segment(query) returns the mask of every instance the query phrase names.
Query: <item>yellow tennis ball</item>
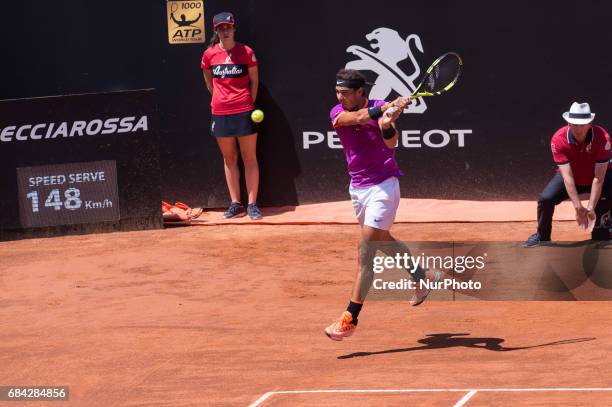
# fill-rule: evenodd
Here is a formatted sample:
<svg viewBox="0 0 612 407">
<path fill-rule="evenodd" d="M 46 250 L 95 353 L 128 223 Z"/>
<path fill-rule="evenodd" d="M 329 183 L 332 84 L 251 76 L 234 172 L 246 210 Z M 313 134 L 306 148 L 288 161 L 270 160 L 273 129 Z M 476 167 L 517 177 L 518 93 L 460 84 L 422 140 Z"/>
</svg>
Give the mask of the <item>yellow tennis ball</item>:
<svg viewBox="0 0 612 407">
<path fill-rule="evenodd" d="M 262 110 L 258 109 L 257 109 L 253 111 L 251 115 L 251 118 L 253 122 L 258 123 L 262 122 L 264 118 L 264 114 Z"/>
</svg>

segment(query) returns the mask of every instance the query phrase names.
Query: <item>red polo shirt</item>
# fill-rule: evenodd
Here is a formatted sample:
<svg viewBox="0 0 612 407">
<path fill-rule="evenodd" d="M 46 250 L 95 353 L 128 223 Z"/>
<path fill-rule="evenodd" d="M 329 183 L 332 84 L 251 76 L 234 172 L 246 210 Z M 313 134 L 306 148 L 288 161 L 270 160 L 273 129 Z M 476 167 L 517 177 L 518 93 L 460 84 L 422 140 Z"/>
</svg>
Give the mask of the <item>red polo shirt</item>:
<svg viewBox="0 0 612 407">
<path fill-rule="evenodd" d="M 605 130 L 601 127 L 593 125 L 588 134 L 584 144 L 579 144 L 572 133 L 569 124 L 556 131 L 551 140 L 551 148 L 554 161 L 558 166 L 569 164 L 573 173 L 575 184 L 581 186 L 590 186 L 594 178 L 594 174 L 595 164 L 609 162 L 611 157 L 611 144 L 609 136 Z M 612 169 L 609 165 L 608 170 Z"/>
<path fill-rule="evenodd" d="M 202 56 L 201 69 L 211 70 L 213 90 L 211 103 L 212 113 L 216 115 L 228 115 L 246 112 L 254 109 L 250 88 L 250 80 L 248 74 L 248 69 L 257 65 L 255 54 L 251 48 L 243 44 L 237 42 L 230 51 L 222 49 L 218 43 L 207 49 Z"/>
</svg>

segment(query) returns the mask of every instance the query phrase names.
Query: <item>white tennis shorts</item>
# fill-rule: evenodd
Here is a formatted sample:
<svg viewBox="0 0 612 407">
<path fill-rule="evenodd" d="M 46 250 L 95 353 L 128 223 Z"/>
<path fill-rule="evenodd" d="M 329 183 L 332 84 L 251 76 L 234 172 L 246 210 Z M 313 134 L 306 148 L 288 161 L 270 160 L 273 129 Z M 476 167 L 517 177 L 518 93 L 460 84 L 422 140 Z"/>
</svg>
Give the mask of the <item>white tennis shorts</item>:
<svg viewBox="0 0 612 407">
<path fill-rule="evenodd" d="M 381 183 L 373 186 L 361 188 L 350 186 L 349 191 L 357 219 L 360 225 L 364 225 L 383 230 L 390 230 L 395 220 L 396 214 L 400 201 L 400 195 L 399 182 L 397 177 L 390 177 Z"/>
</svg>

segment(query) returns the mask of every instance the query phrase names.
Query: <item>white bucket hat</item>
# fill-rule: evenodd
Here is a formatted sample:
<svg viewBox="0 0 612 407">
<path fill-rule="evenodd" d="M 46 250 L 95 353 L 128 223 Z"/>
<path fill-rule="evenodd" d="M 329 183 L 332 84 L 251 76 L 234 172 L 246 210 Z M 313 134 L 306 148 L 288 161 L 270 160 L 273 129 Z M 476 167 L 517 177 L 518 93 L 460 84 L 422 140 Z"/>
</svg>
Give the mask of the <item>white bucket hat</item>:
<svg viewBox="0 0 612 407">
<path fill-rule="evenodd" d="M 569 112 L 565 112 L 562 116 L 568 123 L 573 124 L 580 125 L 587 124 L 593 121 L 595 117 L 595 113 L 591 113 L 590 107 L 588 103 L 580 103 L 574 102 L 571 106 Z"/>
</svg>

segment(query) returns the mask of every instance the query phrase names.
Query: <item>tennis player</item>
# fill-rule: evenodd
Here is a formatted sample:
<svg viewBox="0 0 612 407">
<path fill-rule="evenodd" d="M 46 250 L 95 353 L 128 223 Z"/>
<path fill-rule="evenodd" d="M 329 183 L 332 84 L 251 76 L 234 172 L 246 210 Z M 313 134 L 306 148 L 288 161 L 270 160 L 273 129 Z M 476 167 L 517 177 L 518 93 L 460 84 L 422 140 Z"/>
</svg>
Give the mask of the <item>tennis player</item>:
<svg viewBox="0 0 612 407">
<path fill-rule="evenodd" d="M 394 155 L 394 149 L 398 140 L 398 133 L 395 127 L 395 123 L 401 113 L 411 102 L 409 98 L 400 97 L 390 103 L 380 100 L 369 100 L 366 96 L 366 78 L 358 70 L 342 69 L 336 74 L 336 97 L 340 103 L 333 107 L 330 113 L 330 118 L 343 146 L 351 182 L 349 191 L 357 219 L 360 225 L 362 242 L 359 252 L 359 266 L 352 290 L 351 298 L 348 306 L 339 319 L 323 330 L 329 338 L 338 341 L 353 334 L 358 323 L 358 317 L 373 278 L 372 263 L 377 246 L 368 242 L 386 242 L 380 248 L 388 255 L 403 253 L 410 255 L 410 251 L 402 242 L 396 241 L 390 233 L 400 201 L 400 194 L 398 177 L 402 174 L 398 167 Z M 426 271 L 418 266 L 411 277 L 417 282 L 426 278 L 438 281 L 442 274 L 438 272 Z M 429 290 L 418 288 L 411 303 L 413 307 L 423 302 L 429 294 Z"/>
<path fill-rule="evenodd" d="M 259 219 L 263 216 L 256 203 L 259 184 L 259 170 L 256 154 L 257 135 L 251 117 L 258 90 L 258 68 L 255 54 L 251 48 L 234 40 L 236 26 L 234 16 L 227 11 L 213 16 L 214 35 L 202 57 L 201 64 L 206 86 L 212 97 L 211 133 L 216 139 L 224 159 L 225 176 L 231 199 L 231 203 L 224 214 L 225 219 L 244 215 L 245 208 L 240 199 L 238 156 L 238 143 L 241 157 L 244 163 L 248 202 L 246 212 L 251 219 Z"/>
<path fill-rule="evenodd" d="M 524 247 L 533 247 L 551 241 L 552 223 L 555 206 L 569 198 L 575 210 L 576 221 L 581 228 L 586 229 L 596 221 L 595 208 L 600 199 L 612 200 L 612 189 L 611 142 L 608 133 L 602 127 L 591 124 L 596 116 L 591 111 L 589 103 L 580 103 L 574 102 L 570 107 L 569 111 L 562 115 L 567 124 L 555 132 L 551 140 L 551 147 L 553 159 L 558 167 L 558 171 L 541 193 L 538 201 L 537 212 L 538 230 L 524 242 Z M 582 204 L 578 194 L 589 192 L 589 200 L 586 209 Z"/>
</svg>

